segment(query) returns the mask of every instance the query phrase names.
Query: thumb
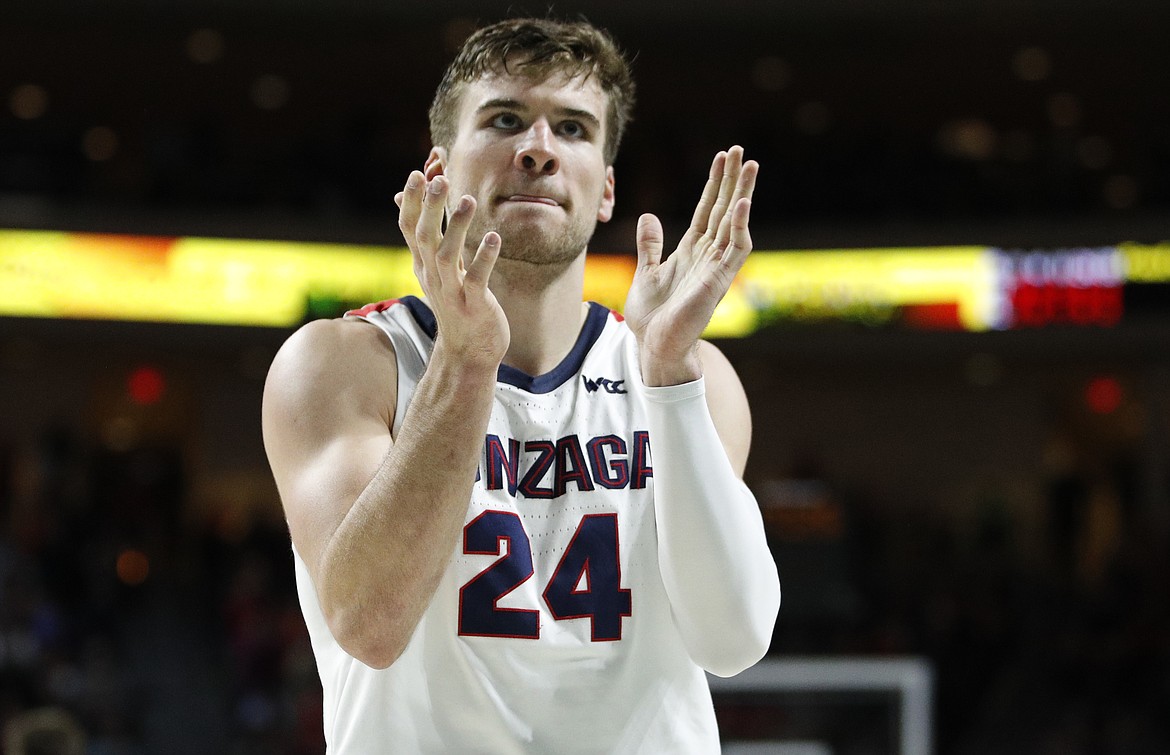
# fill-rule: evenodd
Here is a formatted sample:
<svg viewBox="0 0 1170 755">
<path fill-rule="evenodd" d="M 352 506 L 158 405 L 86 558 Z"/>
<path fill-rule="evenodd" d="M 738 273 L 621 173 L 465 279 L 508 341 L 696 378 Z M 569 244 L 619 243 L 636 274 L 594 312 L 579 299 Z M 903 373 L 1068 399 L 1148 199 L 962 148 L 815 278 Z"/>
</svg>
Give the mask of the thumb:
<svg viewBox="0 0 1170 755">
<path fill-rule="evenodd" d="M 655 267 L 661 262 L 664 235 L 661 222 L 655 215 L 647 213 L 640 216 L 637 224 L 636 237 L 636 243 L 638 258 L 638 268 Z"/>
</svg>

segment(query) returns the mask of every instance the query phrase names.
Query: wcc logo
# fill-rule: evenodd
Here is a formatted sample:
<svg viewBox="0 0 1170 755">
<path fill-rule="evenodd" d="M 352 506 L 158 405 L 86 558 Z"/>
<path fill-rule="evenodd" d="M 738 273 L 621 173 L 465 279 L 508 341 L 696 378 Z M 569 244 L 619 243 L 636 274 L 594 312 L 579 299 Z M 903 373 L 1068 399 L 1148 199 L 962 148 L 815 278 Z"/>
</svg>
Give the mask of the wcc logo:
<svg viewBox="0 0 1170 755">
<path fill-rule="evenodd" d="M 599 378 L 592 380 L 582 374 L 582 376 L 587 392 L 592 393 L 601 390 L 610 394 L 626 394 L 627 390 L 623 388 L 624 380 L 619 380 L 615 381 L 607 378 Z"/>
</svg>

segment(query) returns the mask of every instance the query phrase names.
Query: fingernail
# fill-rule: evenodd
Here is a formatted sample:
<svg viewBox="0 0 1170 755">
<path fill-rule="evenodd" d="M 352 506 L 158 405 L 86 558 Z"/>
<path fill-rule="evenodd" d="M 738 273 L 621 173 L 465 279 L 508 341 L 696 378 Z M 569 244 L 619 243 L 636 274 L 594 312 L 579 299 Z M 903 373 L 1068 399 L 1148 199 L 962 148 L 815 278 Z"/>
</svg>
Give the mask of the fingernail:
<svg viewBox="0 0 1170 755">
<path fill-rule="evenodd" d="M 440 180 L 436 177 L 429 185 L 428 189 L 432 194 L 437 195 L 442 192 L 442 186 Z"/>
<path fill-rule="evenodd" d="M 464 212 L 469 211 L 471 204 L 471 199 L 467 195 L 463 195 L 460 199 L 457 206 L 457 211 Z"/>
<path fill-rule="evenodd" d="M 419 185 L 418 174 L 412 172 L 409 176 L 406 185 L 408 189 L 416 189 Z"/>
</svg>

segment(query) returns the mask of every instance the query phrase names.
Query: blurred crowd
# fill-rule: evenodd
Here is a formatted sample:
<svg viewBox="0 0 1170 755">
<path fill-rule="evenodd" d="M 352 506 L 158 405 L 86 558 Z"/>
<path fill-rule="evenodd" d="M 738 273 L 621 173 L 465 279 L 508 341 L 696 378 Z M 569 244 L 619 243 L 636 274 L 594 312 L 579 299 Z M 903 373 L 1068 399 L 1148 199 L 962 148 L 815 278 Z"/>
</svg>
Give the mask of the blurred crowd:
<svg viewBox="0 0 1170 755">
<path fill-rule="evenodd" d="M 186 462 L 175 450 L 157 446 L 112 453 L 62 429 L 23 446 L 8 438 L 0 453 L 0 724 L 9 740 L 6 752 L 82 752 L 96 755 L 205 752 L 300 755 L 322 751 L 320 687 L 295 595 L 287 535 L 278 519 L 261 517 L 243 526 L 193 522 L 184 512 Z M 987 499 L 975 527 L 959 532 L 941 511 L 895 514 L 889 502 L 813 479 L 823 509 L 816 519 L 767 518 L 787 592 L 771 653 L 793 655 L 920 656 L 935 668 L 936 741 L 939 753 L 1050 753 L 1054 755 L 1152 755 L 1170 749 L 1170 596 L 1161 584 L 1170 567 L 1166 514 L 1143 505 L 1135 469 L 1121 467 L 1092 480 L 1071 472 L 1049 479 L 1044 552 L 1029 552 L 1002 501 Z M 893 751 L 889 712 L 865 726 L 843 727 L 844 712 L 817 734 L 843 754 Z M 809 735 L 799 724 L 787 733 Z"/>
<path fill-rule="evenodd" d="M 67 729 L 82 733 L 89 755 L 134 755 L 152 753 L 310 753 L 323 751 L 319 684 L 295 597 L 286 532 L 260 521 L 227 533 L 209 523 L 202 527 L 183 516 L 184 468 L 181 456 L 167 448 L 141 448 L 119 454 L 91 446 L 64 428 L 28 446 L 5 444 L 0 451 L 0 724 L 8 737 L 48 741 Z M 28 753 L 68 752 L 60 742 L 42 750 L 31 744 Z"/>
<path fill-rule="evenodd" d="M 789 588 L 773 645 L 773 653 L 916 656 L 928 659 L 934 668 L 935 739 L 940 754 L 1153 755 L 1170 751 L 1170 594 L 1162 586 L 1170 568 L 1170 511 L 1144 507 L 1136 468 L 1119 468 L 1103 478 L 1087 478 L 1073 471 L 1046 480 L 1045 531 L 1038 545 L 1018 531 L 1004 501 L 988 497 L 971 529 L 960 529 L 937 501 L 910 516 L 890 517 L 890 503 L 859 490 L 838 491 L 832 500 L 841 517 L 842 537 L 834 546 L 809 544 L 775 530 L 774 551 Z M 849 729 L 832 722 L 822 733 L 842 754 L 893 751 L 873 747 L 873 740 L 890 742 L 889 718 L 878 717 L 876 727 Z"/>
</svg>

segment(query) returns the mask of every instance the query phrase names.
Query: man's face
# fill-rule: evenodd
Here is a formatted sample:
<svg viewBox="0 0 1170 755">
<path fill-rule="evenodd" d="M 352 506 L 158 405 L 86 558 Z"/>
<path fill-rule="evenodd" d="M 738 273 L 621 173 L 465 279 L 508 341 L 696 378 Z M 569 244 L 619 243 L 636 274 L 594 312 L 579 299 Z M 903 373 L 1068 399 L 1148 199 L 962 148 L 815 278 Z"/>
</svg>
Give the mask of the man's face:
<svg viewBox="0 0 1170 755">
<path fill-rule="evenodd" d="M 582 253 L 598 222 L 609 221 L 613 206 L 613 173 L 603 156 L 607 100 L 595 78 L 571 78 L 556 72 L 544 79 L 500 74 L 468 83 L 461 96 L 457 135 L 447 151 L 436 147 L 428 161 L 428 178 L 437 166 L 452 184 L 449 196 L 452 207 L 464 193 L 477 200 L 477 210 L 466 241 L 473 252 L 486 232 L 495 229 L 502 238 L 501 257 L 539 264 L 570 262 Z"/>
</svg>

